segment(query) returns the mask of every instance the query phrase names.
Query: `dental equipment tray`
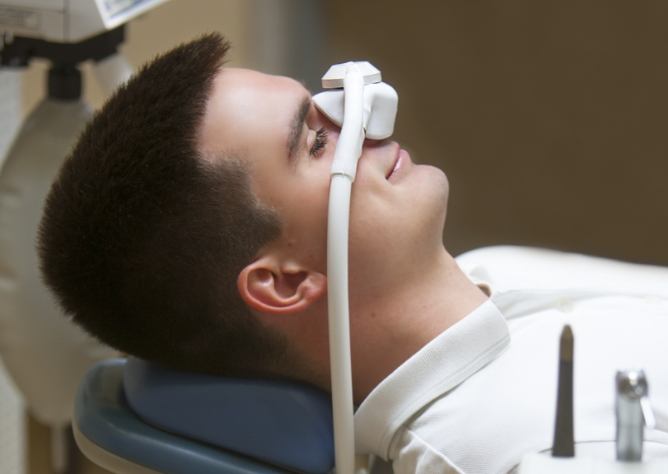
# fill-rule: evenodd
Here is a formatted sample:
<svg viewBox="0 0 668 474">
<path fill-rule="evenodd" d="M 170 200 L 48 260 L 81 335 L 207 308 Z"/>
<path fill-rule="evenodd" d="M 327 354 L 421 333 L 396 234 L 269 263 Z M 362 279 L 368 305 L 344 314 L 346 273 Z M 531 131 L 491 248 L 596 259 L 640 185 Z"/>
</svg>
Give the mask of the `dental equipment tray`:
<svg viewBox="0 0 668 474">
<path fill-rule="evenodd" d="M 163 473 L 246 473 L 255 472 L 278 473 L 287 471 L 311 474 L 325 474 L 334 466 L 333 432 L 330 400 L 326 394 L 310 387 L 290 382 L 247 379 L 235 379 L 169 370 L 132 357 L 127 360 L 115 359 L 102 362 L 91 370 L 82 384 L 77 399 L 75 414 L 76 426 L 86 437 L 113 454 Z"/>
</svg>

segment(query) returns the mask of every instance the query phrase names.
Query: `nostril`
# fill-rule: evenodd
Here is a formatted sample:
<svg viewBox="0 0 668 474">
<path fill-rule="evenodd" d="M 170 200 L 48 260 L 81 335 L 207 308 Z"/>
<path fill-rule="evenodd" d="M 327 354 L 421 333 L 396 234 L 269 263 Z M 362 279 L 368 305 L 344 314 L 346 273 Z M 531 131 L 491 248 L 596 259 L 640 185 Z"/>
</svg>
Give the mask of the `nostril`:
<svg viewBox="0 0 668 474">
<path fill-rule="evenodd" d="M 367 147 L 380 147 L 385 145 L 389 143 L 389 140 L 387 139 L 378 140 L 366 138 L 364 141 L 364 146 Z"/>
</svg>

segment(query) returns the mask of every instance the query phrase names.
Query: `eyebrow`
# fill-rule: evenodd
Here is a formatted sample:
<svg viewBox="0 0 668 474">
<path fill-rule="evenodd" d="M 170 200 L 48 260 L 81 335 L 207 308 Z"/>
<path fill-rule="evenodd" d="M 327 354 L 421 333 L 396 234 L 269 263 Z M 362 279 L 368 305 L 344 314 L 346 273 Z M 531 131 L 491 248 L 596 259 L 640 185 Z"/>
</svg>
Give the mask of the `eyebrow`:
<svg viewBox="0 0 668 474">
<path fill-rule="evenodd" d="M 297 109 L 291 121 L 287 144 L 289 161 L 293 161 L 294 155 L 299 145 L 299 140 L 302 134 L 302 130 L 311 105 L 311 101 L 309 96 L 303 97 L 303 99 Z"/>
</svg>

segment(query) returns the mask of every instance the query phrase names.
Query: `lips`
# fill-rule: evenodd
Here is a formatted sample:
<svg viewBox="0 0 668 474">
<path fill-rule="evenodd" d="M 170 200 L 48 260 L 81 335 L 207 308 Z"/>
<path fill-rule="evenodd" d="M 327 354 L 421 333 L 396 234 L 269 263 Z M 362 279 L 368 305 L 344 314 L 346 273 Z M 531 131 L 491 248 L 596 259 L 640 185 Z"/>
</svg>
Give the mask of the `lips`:
<svg viewBox="0 0 668 474">
<path fill-rule="evenodd" d="M 391 167 L 387 171 L 385 176 L 388 181 L 390 178 L 401 165 L 401 148 L 397 145 L 396 153 Z"/>
<path fill-rule="evenodd" d="M 405 150 L 397 146 L 397 152 L 392 166 L 386 174 L 386 178 L 392 185 L 404 179 L 411 171 L 413 164 L 409 153 Z"/>
<path fill-rule="evenodd" d="M 400 159 L 398 158 L 395 162 L 394 166 L 393 167 L 387 175 L 386 178 L 388 181 L 399 167 L 400 165 Z"/>
</svg>

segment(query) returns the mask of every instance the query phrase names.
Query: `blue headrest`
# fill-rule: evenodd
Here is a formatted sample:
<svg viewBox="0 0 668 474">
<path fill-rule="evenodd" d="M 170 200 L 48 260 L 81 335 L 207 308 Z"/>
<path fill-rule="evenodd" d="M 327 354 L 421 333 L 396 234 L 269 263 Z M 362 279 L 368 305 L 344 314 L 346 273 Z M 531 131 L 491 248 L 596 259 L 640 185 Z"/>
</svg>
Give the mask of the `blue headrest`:
<svg viewBox="0 0 668 474">
<path fill-rule="evenodd" d="M 327 394 L 308 386 L 286 381 L 226 378 L 171 370 L 131 357 L 125 366 L 123 382 L 126 399 L 132 410 L 146 422 L 167 431 L 209 444 L 227 449 L 282 467 L 310 474 L 328 473 L 334 464 L 333 430 L 330 398 Z"/>
</svg>

